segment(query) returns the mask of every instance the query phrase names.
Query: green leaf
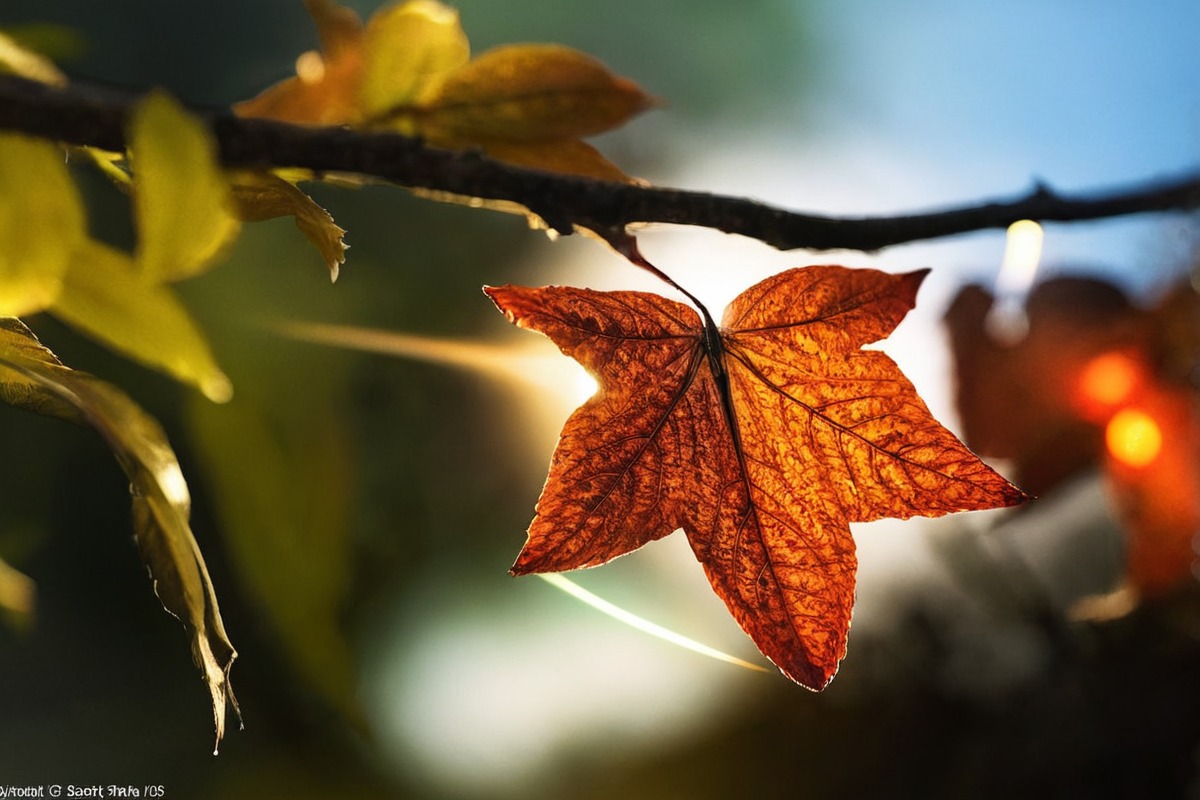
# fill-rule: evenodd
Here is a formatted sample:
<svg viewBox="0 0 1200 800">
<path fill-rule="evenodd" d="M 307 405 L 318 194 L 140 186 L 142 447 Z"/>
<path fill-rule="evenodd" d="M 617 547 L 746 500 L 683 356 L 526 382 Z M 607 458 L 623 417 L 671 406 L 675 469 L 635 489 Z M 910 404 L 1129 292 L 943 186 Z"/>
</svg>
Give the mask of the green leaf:
<svg viewBox="0 0 1200 800">
<path fill-rule="evenodd" d="M 57 295 L 72 251 L 85 235 L 84 212 L 76 189 L 66 169 L 63 150 L 50 143 L 12 134 L 0 134 L 0 315 L 15 315 L 31 313 L 48 307 Z"/>
<path fill-rule="evenodd" d="M 232 396 L 232 385 L 217 365 L 205 338 L 171 288 L 147 279 L 138 271 L 128 255 L 98 242 L 88 241 L 76 250 L 59 294 L 51 310 L 56 316 L 114 349 L 197 387 L 213 402 L 225 402 Z"/>
<path fill-rule="evenodd" d="M 414 0 L 382 8 L 368 20 L 363 47 L 363 71 L 359 94 L 359 111 L 367 121 L 386 115 L 395 108 L 412 104 L 426 88 L 469 61 L 470 53 L 469 42 L 460 25 L 458 11 L 433 0 Z"/>
<path fill-rule="evenodd" d="M 90 425 L 105 439 L 132 484 L 134 532 L 142 558 L 148 566 L 156 593 L 165 608 L 182 622 L 190 637 L 193 658 L 202 673 L 211 695 L 217 746 L 224 735 L 227 705 L 239 710 L 229 682 L 229 671 L 237 655 L 225 632 L 215 592 L 201 552 L 189 526 L 190 496 L 175 454 L 159 424 L 118 389 L 89 375 L 65 367 L 18 319 L 0 316 L 0 400 L 39 413 Z"/>
<path fill-rule="evenodd" d="M 139 235 L 136 261 L 144 276 L 155 281 L 172 281 L 193 276 L 206 270 L 236 236 L 240 226 L 233 213 L 229 185 L 217 164 L 215 144 L 208 131 L 167 94 L 153 91 L 138 106 L 132 115 L 129 152 L 134 174 L 134 203 Z"/>
</svg>

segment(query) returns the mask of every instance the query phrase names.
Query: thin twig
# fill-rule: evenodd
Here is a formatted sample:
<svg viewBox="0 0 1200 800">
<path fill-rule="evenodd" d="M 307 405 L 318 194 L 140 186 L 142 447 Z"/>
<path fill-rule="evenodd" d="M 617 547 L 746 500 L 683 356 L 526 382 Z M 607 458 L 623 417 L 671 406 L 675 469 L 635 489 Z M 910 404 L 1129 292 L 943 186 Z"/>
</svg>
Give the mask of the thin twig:
<svg viewBox="0 0 1200 800">
<path fill-rule="evenodd" d="M 204 114 L 218 142 L 222 162 L 229 167 L 300 167 L 320 173 L 351 173 L 436 192 L 519 203 L 541 216 L 550 226 L 564 233 L 576 226 L 606 231 L 640 223 L 669 223 L 705 227 L 750 237 L 781 249 L 845 249 L 873 251 L 901 243 L 945 237 L 977 230 L 1003 228 L 1020 219 L 1061 222 L 1092 220 L 1142 213 L 1191 211 L 1200 206 L 1200 174 L 1151 181 L 1124 189 L 1066 196 L 1041 185 L 1021 197 L 912 214 L 848 218 L 799 213 L 745 198 L 674 189 L 617 183 L 517 167 L 493 160 L 478 152 L 440 150 L 413 138 L 341 128 L 314 128 L 262 120 L 237 118 L 224 111 Z M 126 119 L 136 97 L 78 83 L 61 90 L 11 76 L 0 76 L 0 127 L 67 143 L 124 150 Z"/>
</svg>

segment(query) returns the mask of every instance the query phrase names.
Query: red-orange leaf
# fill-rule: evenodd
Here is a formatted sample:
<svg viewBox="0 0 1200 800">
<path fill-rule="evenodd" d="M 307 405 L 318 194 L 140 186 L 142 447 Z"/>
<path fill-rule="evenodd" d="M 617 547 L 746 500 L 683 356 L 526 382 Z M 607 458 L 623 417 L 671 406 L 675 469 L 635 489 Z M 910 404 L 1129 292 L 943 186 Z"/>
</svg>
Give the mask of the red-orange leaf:
<svg viewBox="0 0 1200 800">
<path fill-rule="evenodd" d="M 525 546 L 512 569 L 514 575 L 596 566 L 682 527 L 716 591 L 760 649 L 792 679 L 818 691 L 829 682 L 845 652 L 854 594 L 856 556 L 848 522 L 935 514 L 1016 504 L 1026 496 L 990 469 L 935 420 L 911 384 L 887 355 L 861 346 L 886 337 L 913 306 L 924 271 L 904 275 L 824 266 L 789 270 L 749 288 L 729 306 L 719 329 L 706 312 L 650 293 L 594 291 L 562 287 L 489 289 L 484 290 L 515 325 L 542 332 L 598 377 L 602 390 L 572 415 L 564 426 Z"/>
</svg>

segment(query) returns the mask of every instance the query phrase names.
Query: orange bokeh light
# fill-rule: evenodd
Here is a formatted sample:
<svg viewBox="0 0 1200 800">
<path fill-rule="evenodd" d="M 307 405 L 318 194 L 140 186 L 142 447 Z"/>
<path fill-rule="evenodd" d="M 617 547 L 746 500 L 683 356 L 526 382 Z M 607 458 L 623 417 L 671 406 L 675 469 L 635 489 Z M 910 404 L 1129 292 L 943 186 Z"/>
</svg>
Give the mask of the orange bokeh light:
<svg viewBox="0 0 1200 800">
<path fill-rule="evenodd" d="M 1109 422 L 1106 429 L 1106 445 L 1111 456 L 1124 465 L 1135 468 L 1145 467 L 1154 461 L 1161 451 L 1163 442 L 1162 432 L 1160 427 L 1153 417 L 1141 410 L 1133 408 L 1126 408 L 1115 414 Z"/>
<path fill-rule="evenodd" d="M 1120 352 L 1107 352 L 1092 359 L 1083 369 L 1078 384 L 1079 398 L 1085 412 L 1102 414 L 1129 399 L 1138 384 L 1141 370 L 1139 365 L 1130 355 Z"/>
</svg>

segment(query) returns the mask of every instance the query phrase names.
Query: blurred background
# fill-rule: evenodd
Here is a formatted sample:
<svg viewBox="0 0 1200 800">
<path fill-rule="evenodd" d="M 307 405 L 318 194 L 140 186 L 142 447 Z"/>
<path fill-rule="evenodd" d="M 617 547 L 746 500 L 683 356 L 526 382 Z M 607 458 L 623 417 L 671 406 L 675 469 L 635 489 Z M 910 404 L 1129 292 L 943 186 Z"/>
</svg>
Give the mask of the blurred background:
<svg viewBox="0 0 1200 800">
<path fill-rule="evenodd" d="M 36 607 L 0 621 L 0 783 L 164 785 L 167 797 L 662 798 L 788 797 L 1193 796 L 1200 792 L 1200 610 L 1192 569 L 1197 493 L 1195 218 L 1166 214 L 1045 228 L 1035 277 L 997 283 L 1007 240 L 1000 230 L 864 253 L 785 253 L 717 232 L 661 227 L 640 235 L 646 256 L 716 309 L 753 282 L 789 266 L 829 262 L 897 271 L 933 267 L 915 310 L 886 345 L 940 418 L 1040 499 L 1019 511 L 859 526 L 860 587 L 848 658 L 825 693 L 696 655 L 617 623 L 536 578 L 509 578 L 560 426 L 576 403 L 570 363 L 545 342 L 511 329 L 480 292 L 482 284 L 547 283 L 667 290 L 590 240 L 549 240 L 514 217 L 414 199 L 400 189 L 312 187 L 353 246 L 337 284 L 288 220 L 248 225 L 226 264 L 180 287 L 235 385 L 235 400 L 223 407 L 110 354 L 44 316 L 28 322 L 64 362 L 117 383 L 165 423 L 193 489 L 195 524 L 239 658 L 231 674 L 247 723 L 212 757 L 209 702 L 178 624 L 160 609 L 132 542 L 126 482 L 111 455 L 92 432 L 0 408 L 0 559 L 35 582 Z M 501 42 L 552 41 L 583 48 L 669 103 L 595 143 L 623 169 L 655 183 L 759 198 L 788 208 L 843 215 L 902 213 L 1019 194 L 1041 180 L 1072 194 L 1193 171 L 1200 162 L 1200 6 L 1189 0 L 983 4 L 935 0 L 896 4 L 801 0 L 571 3 L 464 0 L 456 4 L 476 53 Z M 300 2 L 3 0 L 0 25 L 43 43 L 73 76 L 129 87 L 164 86 L 191 103 L 226 106 L 286 76 L 317 37 Z M 605 598 L 683 634 L 752 661 L 762 660 L 711 592 L 680 533 L 574 579 Z M 81 172 L 96 235 L 130 246 L 128 202 L 101 179 Z M 297 322 L 386 332 L 368 350 L 296 336 Z M 445 341 L 468 344 L 447 361 Z M 349 2 L 366 17 L 375 3 Z"/>
</svg>

